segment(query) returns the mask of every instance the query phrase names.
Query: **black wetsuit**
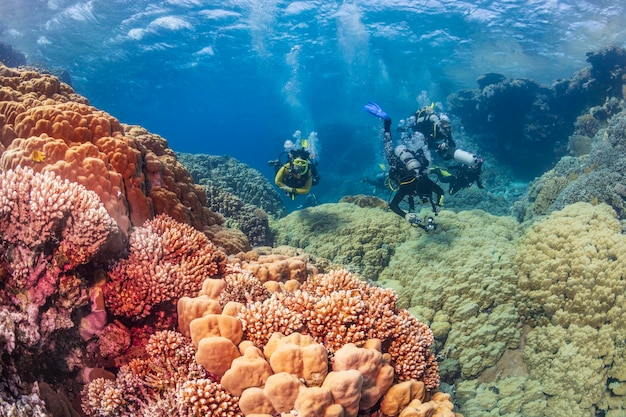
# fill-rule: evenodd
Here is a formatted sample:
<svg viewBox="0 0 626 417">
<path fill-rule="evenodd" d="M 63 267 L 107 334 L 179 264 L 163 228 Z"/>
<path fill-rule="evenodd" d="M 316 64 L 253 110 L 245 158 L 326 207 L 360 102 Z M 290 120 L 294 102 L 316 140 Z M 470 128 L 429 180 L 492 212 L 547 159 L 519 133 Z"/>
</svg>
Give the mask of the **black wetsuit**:
<svg viewBox="0 0 626 417">
<path fill-rule="evenodd" d="M 456 144 L 452 137 L 451 126 L 442 127 L 439 117 L 434 113 L 430 107 L 419 109 L 415 114 L 416 120 L 413 130 L 423 134 L 427 145 L 430 150 L 435 150 L 440 157 L 445 160 L 449 160 L 453 159 L 456 148 Z M 445 146 L 439 146 L 445 143 Z"/>
<path fill-rule="evenodd" d="M 478 188 L 481 189 L 485 187 L 480 177 L 481 171 L 481 165 L 470 166 L 462 164 L 453 166 L 447 167 L 446 171 L 455 171 L 454 175 L 443 175 L 441 168 L 435 168 L 432 172 L 436 174 L 439 180 L 444 183 L 449 183 L 449 194 L 452 195 L 461 190 L 470 187 L 475 181 Z"/>
<path fill-rule="evenodd" d="M 390 209 L 395 213 L 404 218 L 406 214 L 399 206 L 403 199 L 408 196 L 411 205 L 411 198 L 416 196 L 423 200 L 430 201 L 433 211 L 437 212 L 437 207 L 444 193 L 443 189 L 427 177 L 428 167 L 428 161 L 423 154 L 423 152 L 415 154 L 415 158 L 421 165 L 419 172 L 407 170 L 404 164 L 395 154 L 390 130 L 391 122 L 390 118 L 384 121 L 384 152 L 390 166 L 390 178 L 398 184 L 398 190 L 389 205 Z M 434 193 L 436 196 L 436 200 L 431 199 Z"/>
<path fill-rule="evenodd" d="M 412 206 L 412 197 L 416 196 L 424 202 L 429 201 L 434 212 L 437 212 L 437 208 L 444 194 L 444 190 L 438 185 L 425 175 L 412 181 L 401 185 L 400 186 L 389 205 L 390 209 L 395 213 L 404 218 L 407 213 L 400 208 L 399 205 L 405 197 L 409 197 L 409 205 Z M 435 194 L 436 198 L 434 200 L 432 195 Z"/>
</svg>

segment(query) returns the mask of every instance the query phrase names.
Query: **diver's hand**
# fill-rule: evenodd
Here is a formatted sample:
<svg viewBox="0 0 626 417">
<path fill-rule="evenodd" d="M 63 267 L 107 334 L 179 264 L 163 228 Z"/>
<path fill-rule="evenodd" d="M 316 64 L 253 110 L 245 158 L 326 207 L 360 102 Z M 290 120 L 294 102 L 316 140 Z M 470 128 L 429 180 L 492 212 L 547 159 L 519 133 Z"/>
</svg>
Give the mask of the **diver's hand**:
<svg viewBox="0 0 626 417">
<path fill-rule="evenodd" d="M 368 102 L 363 108 L 363 110 L 373 115 L 386 121 L 387 120 L 391 120 L 387 113 L 377 104 L 372 102 Z"/>
<path fill-rule="evenodd" d="M 407 213 L 405 216 L 405 220 L 412 226 L 416 227 L 417 226 L 421 223 L 421 221 L 418 216 L 414 213 Z"/>
<path fill-rule="evenodd" d="M 283 191 L 287 194 L 292 194 L 293 189 L 292 188 L 285 185 L 280 187 L 282 191 Z"/>
</svg>

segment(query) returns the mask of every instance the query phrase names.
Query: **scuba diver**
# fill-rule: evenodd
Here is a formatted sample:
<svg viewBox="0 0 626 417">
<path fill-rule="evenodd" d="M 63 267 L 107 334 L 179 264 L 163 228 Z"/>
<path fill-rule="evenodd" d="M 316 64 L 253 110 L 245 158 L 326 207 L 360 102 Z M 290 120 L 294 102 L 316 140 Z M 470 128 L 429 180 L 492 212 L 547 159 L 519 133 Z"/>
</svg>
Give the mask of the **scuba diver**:
<svg viewBox="0 0 626 417">
<path fill-rule="evenodd" d="M 437 228 L 433 218 L 429 217 L 426 224 L 423 224 L 421 219 L 414 213 L 415 208 L 414 197 L 417 197 L 421 199 L 422 204 L 429 202 L 435 215 L 438 215 L 443 203 L 444 190 L 427 176 L 423 176 L 414 179 L 409 183 L 404 183 L 399 186 L 398 190 L 389 204 L 389 208 L 395 213 L 407 220 L 411 226 L 418 227 L 428 231 Z M 403 211 L 399 205 L 408 195 L 409 212 Z M 435 197 L 433 200 L 433 193 Z"/>
<path fill-rule="evenodd" d="M 374 187 L 374 189 L 379 189 L 384 190 L 388 188 L 389 177 L 387 173 L 387 167 L 381 163 L 378 167 L 382 170 L 376 174 L 373 178 L 365 177 L 361 180 L 365 183 L 370 185 Z"/>
<path fill-rule="evenodd" d="M 320 177 L 317 171 L 316 164 L 308 149 L 312 148 L 307 140 L 300 140 L 300 131 L 296 131 L 294 135 L 299 140 L 295 143 L 290 140 L 285 141 L 284 147 L 284 151 L 277 160 L 272 160 L 267 163 L 275 168 L 275 184 L 294 200 L 297 195 L 304 195 L 309 194 L 312 186 L 319 183 Z M 307 197 L 307 204 L 312 204 L 317 202 L 316 196 L 312 195 Z M 281 163 L 281 157 L 287 153 L 287 162 Z M 309 138 L 313 135 L 315 139 L 317 134 L 313 131 Z"/>
<path fill-rule="evenodd" d="M 383 120 L 384 124 L 384 152 L 390 167 L 389 176 L 390 180 L 397 185 L 396 193 L 389 204 L 390 210 L 402 217 L 414 227 L 419 227 L 425 230 L 433 230 L 437 227 L 431 216 L 425 225 L 414 212 L 414 196 L 420 198 L 422 203 L 430 202 L 433 212 L 437 215 L 443 202 L 444 190 L 428 177 L 430 159 L 430 153 L 423 140 L 423 134 L 413 130 L 410 135 L 404 137 L 403 143 L 394 148 L 391 133 L 391 118 L 375 103 L 369 103 L 364 106 L 364 110 Z M 402 210 L 399 205 L 408 196 L 409 212 Z"/>
<path fill-rule="evenodd" d="M 481 165 L 476 165 L 472 166 L 464 164 L 459 165 L 454 165 L 446 168 L 440 167 L 435 167 L 431 168 L 430 172 L 435 174 L 440 182 L 449 184 L 449 188 L 448 191 L 450 195 L 453 195 L 460 190 L 471 186 L 475 182 L 479 189 L 483 189 L 484 185 L 480 177 L 481 171 Z M 454 174 L 449 171 L 456 171 Z"/>
<path fill-rule="evenodd" d="M 452 136 L 452 130 L 449 117 L 444 114 L 436 115 L 433 105 L 423 107 L 415 112 L 415 117 L 410 117 L 405 124 L 404 129 L 409 129 L 420 132 L 424 135 L 426 143 L 429 149 L 434 150 L 442 159 L 447 161 L 452 159 L 465 165 L 482 167 L 483 160 L 475 155 L 466 151 L 457 148 Z"/>
<path fill-rule="evenodd" d="M 448 194 L 452 195 L 461 190 L 469 187 L 475 182 L 480 189 L 485 187 L 480 177 L 484 161 L 476 155 L 458 148 L 452 136 L 452 131 L 449 118 L 444 114 L 436 115 L 433 104 L 422 108 L 406 120 L 401 120 L 397 130 L 401 132 L 403 139 L 415 136 L 416 132 L 421 134 L 428 150 L 434 151 L 445 161 L 453 160 L 461 164 L 443 168 L 431 168 L 430 172 L 435 173 L 440 181 L 449 184 Z M 377 106 L 374 102 L 369 104 Z"/>
</svg>

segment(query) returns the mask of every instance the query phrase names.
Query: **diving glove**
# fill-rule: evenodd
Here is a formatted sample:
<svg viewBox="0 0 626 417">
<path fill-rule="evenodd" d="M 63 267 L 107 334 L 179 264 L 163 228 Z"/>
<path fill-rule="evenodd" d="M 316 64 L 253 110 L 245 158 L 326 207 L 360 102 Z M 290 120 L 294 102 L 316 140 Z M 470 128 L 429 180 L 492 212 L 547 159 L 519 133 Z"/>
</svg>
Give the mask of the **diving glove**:
<svg viewBox="0 0 626 417">
<path fill-rule="evenodd" d="M 386 112 L 377 104 L 373 102 L 368 102 L 363 108 L 365 111 L 375 116 L 384 120 L 390 120 L 390 118 Z"/>
</svg>

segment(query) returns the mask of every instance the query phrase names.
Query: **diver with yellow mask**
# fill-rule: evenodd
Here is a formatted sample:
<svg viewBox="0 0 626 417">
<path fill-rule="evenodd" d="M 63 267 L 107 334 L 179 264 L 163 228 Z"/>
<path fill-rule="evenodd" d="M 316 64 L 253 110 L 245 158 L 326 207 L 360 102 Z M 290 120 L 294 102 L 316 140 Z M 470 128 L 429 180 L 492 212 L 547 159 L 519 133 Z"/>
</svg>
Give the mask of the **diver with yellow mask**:
<svg viewBox="0 0 626 417">
<path fill-rule="evenodd" d="M 307 194 L 311 191 L 311 187 L 319 182 L 320 178 L 317 172 L 316 165 L 312 160 L 308 144 L 306 140 L 300 140 L 295 144 L 289 140 L 285 142 L 285 152 L 288 156 L 287 162 L 283 164 L 280 159 L 269 161 L 269 164 L 275 168 L 275 184 L 294 200 L 296 195 L 303 195 Z M 295 133 L 299 134 L 299 130 Z"/>
</svg>

